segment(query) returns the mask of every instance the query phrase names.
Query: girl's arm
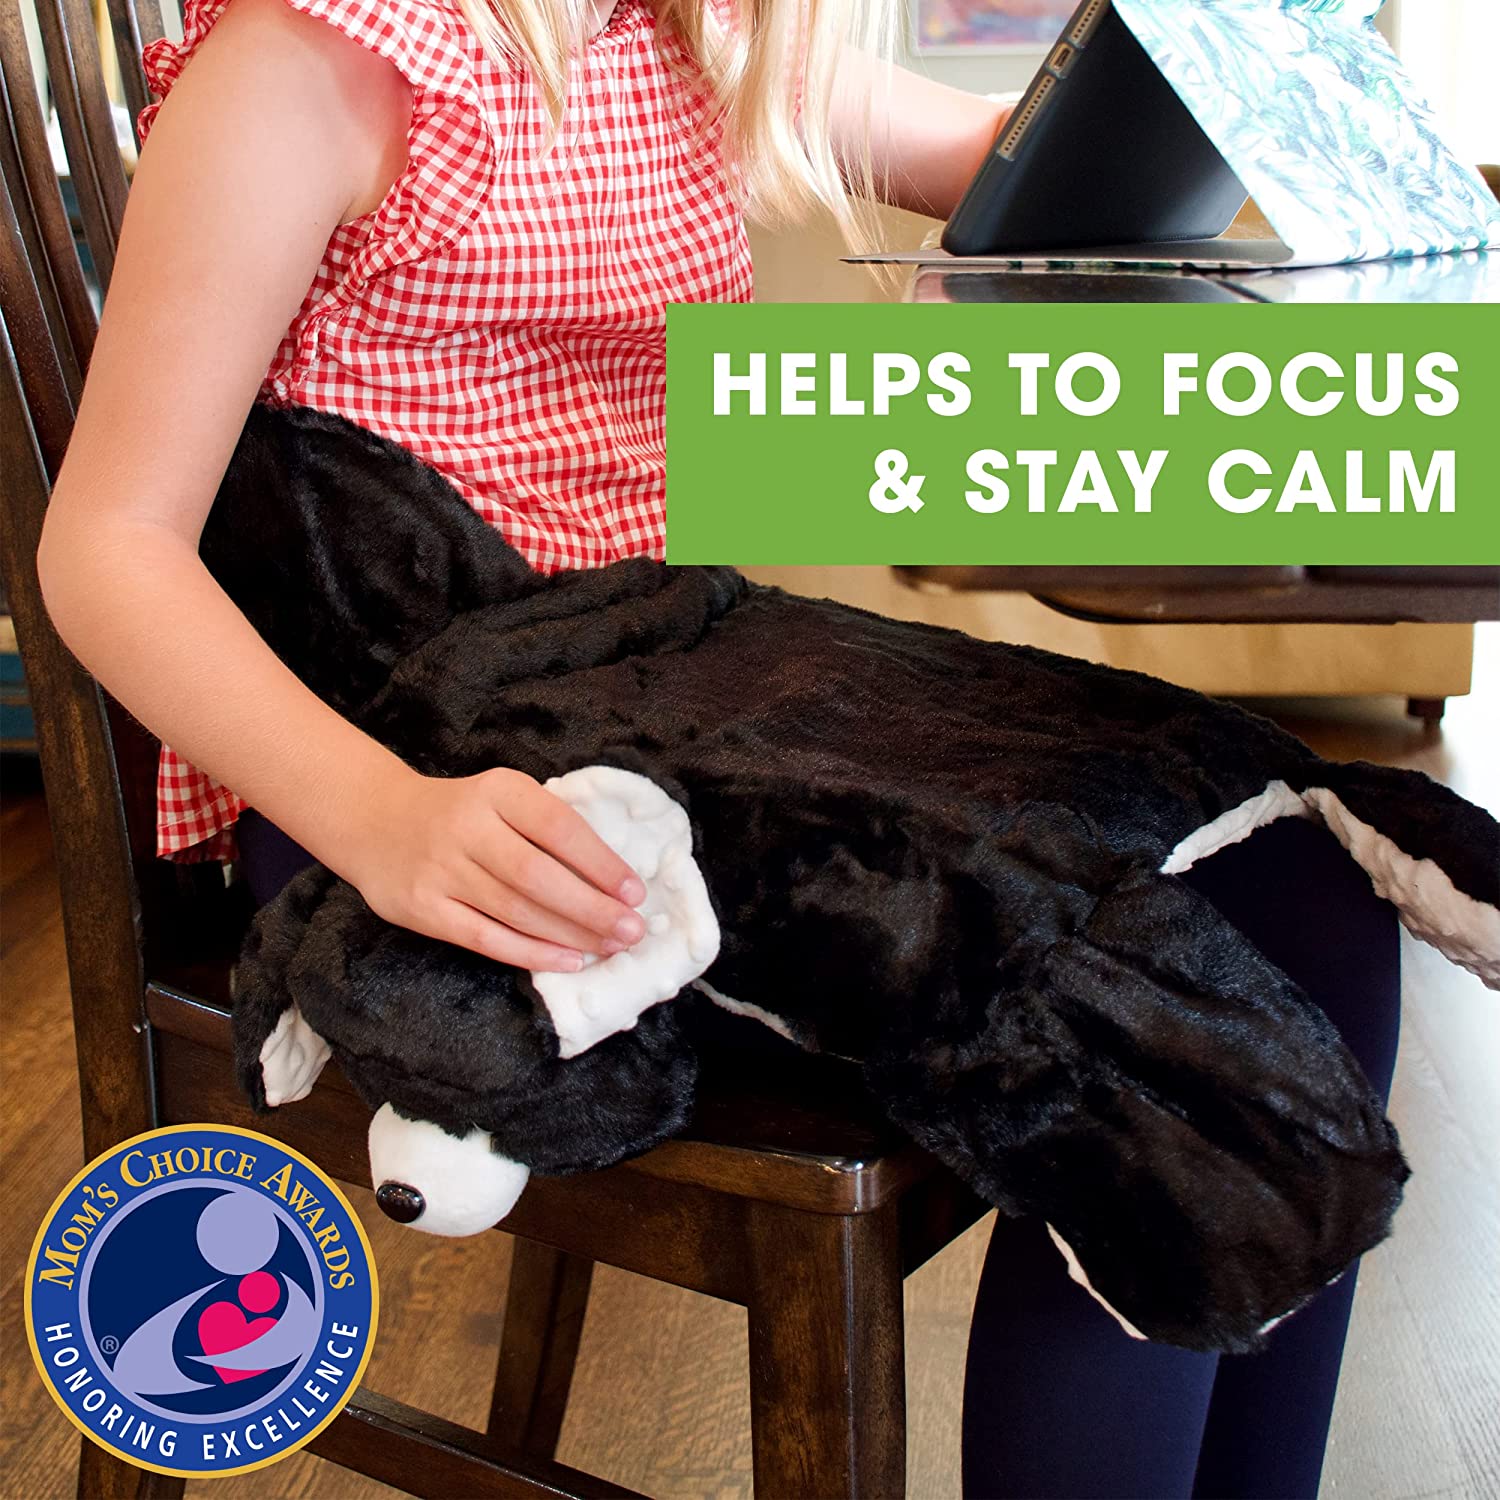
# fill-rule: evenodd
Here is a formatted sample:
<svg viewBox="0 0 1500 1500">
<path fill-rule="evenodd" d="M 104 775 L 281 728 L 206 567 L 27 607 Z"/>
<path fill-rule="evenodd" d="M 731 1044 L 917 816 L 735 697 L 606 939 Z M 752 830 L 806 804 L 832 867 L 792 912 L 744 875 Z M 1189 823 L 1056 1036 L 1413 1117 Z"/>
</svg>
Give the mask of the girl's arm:
<svg viewBox="0 0 1500 1500">
<path fill-rule="evenodd" d="M 411 90 L 393 65 L 278 0 L 234 0 L 195 54 L 159 114 L 132 187 L 113 279 L 70 446 L 49 509 L 37 563 L 49 612 L 68 645 L 131 712 L 194 763 L 235 790 L 346 879 L 387 919 L 524 968 L 578 968 L 581 950 L 615 951 L 641 936 L 641 884 L 577 814 L 529 778 L 504 769 L 456 781 L 424 778 L 321 702 L 284 667 L 206 571 L 196 552 L 203 523 L 274 352 L 305 297 L 333 229 L 377 205 L 405 163 Z"/>
<path fill-rule="evenodd" d="M 1009 113 L 1010 107 L 934 81 L 904 68 L 883 64 L 867 53 L 848 46 L 840 59 L 833 101 L 833 140 L 839 159 L 849 165 L 858 161 L 864 135 L 869 132 L 876 195 L 893 206 L 945 220 L 952 214 Z"/>
</svg>

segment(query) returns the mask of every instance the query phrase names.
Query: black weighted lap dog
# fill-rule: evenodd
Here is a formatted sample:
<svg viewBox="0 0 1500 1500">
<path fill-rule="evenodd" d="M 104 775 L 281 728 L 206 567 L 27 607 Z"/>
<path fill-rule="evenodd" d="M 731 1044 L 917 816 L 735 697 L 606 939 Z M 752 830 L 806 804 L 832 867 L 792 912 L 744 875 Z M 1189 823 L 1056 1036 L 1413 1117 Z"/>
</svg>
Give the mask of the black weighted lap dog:
<svg viewBox="0 0 1500 1500">
<path fill-rule="evenodd" d="M 532 1170 L 551 1175 L 597 1168 L 650 1148 L 684 1124 L 697 1065 L 672 995 L 688 983 L 806 1045 L 860 1059 L 868 1085 L 892 1118 L 1008 1214 L 1041 1214 L 1105 1302 L 1146 1335 L 1196 1348 L 1244 1349 L 1385 1235 L 1407 1173 L 1394 1130 L 1326 1017 L 1176 873 L 1263 822 L 1289 815 L 1323 818 L 1414 930 L 1500 988 L 1500 826 L 1421 774 L 1326 762 L 1267 721 L 1153 679 L 756 587 L 728 568 L 670 568 L 644 560 L 540 577 L 437 474 L 399 446 L 325 413 L 255 407 L 203 537 L 205 561 L 280 656 L 329 703 L 425 773 L 462 776 L 503 764 L 556 783 L 649 878 L 653 942 L 572 976 L 528 976 L 386 924 L 325 868 L 308 869 L 257 917 L 236 975 L 236 1042 L 243 1081 L 259 1105 L 301 1096 L 331 1049 L 372 1107 L 375 1178 L 393 1212 L 442 1233 L 471 1232 L 504 1216 Z"/>
</svg>

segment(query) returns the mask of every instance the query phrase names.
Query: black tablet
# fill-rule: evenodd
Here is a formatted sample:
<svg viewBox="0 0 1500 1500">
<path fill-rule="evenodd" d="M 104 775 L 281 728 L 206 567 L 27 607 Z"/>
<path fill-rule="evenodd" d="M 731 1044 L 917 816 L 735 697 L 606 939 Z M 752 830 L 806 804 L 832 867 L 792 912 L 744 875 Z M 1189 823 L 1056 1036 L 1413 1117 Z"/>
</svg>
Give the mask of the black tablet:
<svg viewBox="0 0 1500 1500">
<path fill-rule="evenodd" d="M 1214 239 L 1230 226 L 1249 194 L 1109 0 L 1084 0 L 1004 127 L 943 233 L 942 247 L 956 256 Z"/>
</svg>

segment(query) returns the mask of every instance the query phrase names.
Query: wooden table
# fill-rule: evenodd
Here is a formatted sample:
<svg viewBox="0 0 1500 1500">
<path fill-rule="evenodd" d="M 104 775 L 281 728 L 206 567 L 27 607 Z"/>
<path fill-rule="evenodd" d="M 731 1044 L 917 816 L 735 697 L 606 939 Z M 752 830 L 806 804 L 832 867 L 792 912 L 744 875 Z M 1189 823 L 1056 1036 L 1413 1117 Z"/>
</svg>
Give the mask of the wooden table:
<svg viewBox="0 0 1500 1500">
<path fill-rule="evenodd" d="M 948 592 L 1005 591 L 1030 593 L 1065 613 L 1113 623 L 1466 623 L 1500 619 L 1500 568 L 1481 558 L 1469 567 L 1112 567 L 912 566 L 896 570 L 910 587 Z M 1500 303 L 1499 251 L 1288 271 L 1210 272 L 1091 267 L 992 269 L 937 262 L 915 268 L 905 300 L 924 304 L 1007 303 Z"/>
<path fill-rule="evenodd" d="M 999 270 L 967 268 L 956 262 L 919 265 L 912 275 L 906 300 L 921 303 L 1058 303 L 1062 302 L 1193 303 L 1500 303 L 1500 251 L 1283 271 L 1243 270 L 1216 272 L 1076 268 Z"/>
</svg>

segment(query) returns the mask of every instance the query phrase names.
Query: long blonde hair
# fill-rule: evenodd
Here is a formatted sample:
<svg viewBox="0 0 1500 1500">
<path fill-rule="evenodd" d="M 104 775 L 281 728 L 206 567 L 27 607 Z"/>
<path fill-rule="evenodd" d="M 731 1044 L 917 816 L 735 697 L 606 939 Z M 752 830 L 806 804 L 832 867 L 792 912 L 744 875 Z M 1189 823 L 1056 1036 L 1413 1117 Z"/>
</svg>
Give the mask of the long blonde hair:
<svg viewBox="0 0 1500 1500">
<path fill-rule="evenodd" d="M 731 182 L 746 211 L 767 224 L 795 222 L 819 205 L 830 212 L 850 240 L 866 235 L 870 221 L 859 205 L 871 203 L 875 194 L 869 122 L 875 116 L 874 99 L 854 99 L 853 110 L 864 112 L 867 125 L 840 160 L 829 126 L 839 81 L 838 64 L 846 43 L 887 60 L 894 50 L 898 0 L 725 0 L 733 20 L 726 28 L 707 0 L 646 0 L 656 14 L 657 46 L 665 54 L 673 42 L 686 54 L 689 68 L 709 85 L 712 97 L 711 121 L 722 126 L 722 158 Z M 587 0 L 456 0 L 488 51 L 526 66 L 556 128 L 566 105 L 570 68 L 583 43 Z"/>
</svg>

